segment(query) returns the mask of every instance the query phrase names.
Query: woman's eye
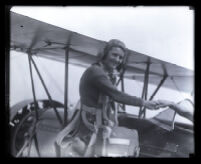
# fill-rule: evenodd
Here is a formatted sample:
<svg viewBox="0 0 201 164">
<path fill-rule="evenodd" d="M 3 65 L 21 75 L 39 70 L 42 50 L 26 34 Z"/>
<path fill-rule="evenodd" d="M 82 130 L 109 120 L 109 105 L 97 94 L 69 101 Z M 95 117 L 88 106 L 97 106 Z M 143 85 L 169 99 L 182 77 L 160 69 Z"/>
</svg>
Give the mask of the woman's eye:
<svg viewBox="0 0 201 164">
<path fill-rule="evenodd" d="M 122 56 L 118 54 L 113 53 L 112 55 L 115 57 L 119 57 L 120 60 L 123 60 L 123 56 Z"/>
<path fill-rule="evenodd" d="M 121 60 L 124 58 L 121 56 L 118 58 Z"/>
</svg>

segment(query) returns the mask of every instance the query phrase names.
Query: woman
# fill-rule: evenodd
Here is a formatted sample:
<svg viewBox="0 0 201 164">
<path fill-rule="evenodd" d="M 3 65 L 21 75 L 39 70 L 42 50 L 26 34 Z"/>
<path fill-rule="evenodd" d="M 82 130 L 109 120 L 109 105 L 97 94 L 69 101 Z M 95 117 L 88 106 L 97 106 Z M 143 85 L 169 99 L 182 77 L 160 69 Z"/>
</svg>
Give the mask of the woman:
<svg viewBox="0 0 201 164">
<path fill-rule="evenodd" d="M 88 144 L 93 140 L 91 136 L 98 130 L 102 129 L 101 134 L 103 138 L 109 138 L 111 134 L 113 127 L 118 125 L 117 116 L 117 112 L 115 107 L 114 102 L 122 103 L 123 104 L 144 107 L 148 109 L 153 110 L 158 109 L 159 102 L 155 101 L 146 101 L 141 98 L 129 95 L 125 93 L 118 90 L 115 84 L 116 82 L 116 78 L 115 74 L 117 74 L 121 70 L 126 59 L 126 48 L 124 43 L 116 39 L 112 39 L 106 45 L 103 52 L 100 57 L 99 61 L 88 68 L 83 74 L 80 81 L 80 87 L 79 89 L 80 93 L 82 122 L 83 122 L 81 130 L 90 136 L 87 140 L 85 137 L 87 135 L 82 135 L 80 136 L 83 141 Z M 95 138 L 93 143 L 98 142 Z"/>
</svg>

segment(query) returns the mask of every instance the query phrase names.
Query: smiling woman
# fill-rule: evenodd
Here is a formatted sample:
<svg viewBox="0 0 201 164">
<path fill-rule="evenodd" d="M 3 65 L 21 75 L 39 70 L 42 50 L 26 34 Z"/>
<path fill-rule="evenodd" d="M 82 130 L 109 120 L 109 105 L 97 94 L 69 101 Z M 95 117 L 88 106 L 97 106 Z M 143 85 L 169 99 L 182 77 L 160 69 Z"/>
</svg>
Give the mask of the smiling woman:
<svg viewBox="0 0 201 164">
<path fill-rule="evenodd" d="M 108 154 L 103 153 L 104 145 L 107 147 L 108 146 L 106 140 L 114 133 L 116 133 L 114 129 L 122 128 L 118 126 L 118 118 L 117 109 L 115 103 L 120 103 L 134 106 L 145 107 L 151 110 L 155 110 L 157 105 L 158 105 L 156 101 L 150 101 L 134 96 L 130 95 L 118 90 L 116 86 L 117 84 L 116 77 L 114 73 L 116 71 L 121 72 L 124 65 L 123 61 L 125 60 L 126 56 L 126 49 L 124 43 L 116 39 L 111 39 L 104 48 L 102 56 L 98 62 L 93 64 L 84 72 L 81 78 L 80 83 L 79 92 L 80 90 L 81 112 L 82 122 L 80 129 L 87 129 L 84 132 L 88 131 L 87 135 L 83 135 L 81 130 L 80 131 L 80 137 L 86 144 L 92 140 L 93 136 L 96 136 L 92 144 L 90 147 L 92 153 L 86 156 L 108 156 Z M 127 156 L 134 156 L 134 154 L 130 154 L 126 151 Z M 125 131 L 129 131 L 127 128 Z M 94 148 L 91 149 L 92 145 Z"/>
<path fill-rule="evenodd" d="M 106 66 L 107 67 L 109 68 L 107 69 L 112 69 L 112 70 L 114 69 L 122 63 L 124 55 L 124 53 L 121 48 L 115 47 L 113 47 L 109 52 L 107 56 L 104 58 L 103 62 Z"/>
</svg>

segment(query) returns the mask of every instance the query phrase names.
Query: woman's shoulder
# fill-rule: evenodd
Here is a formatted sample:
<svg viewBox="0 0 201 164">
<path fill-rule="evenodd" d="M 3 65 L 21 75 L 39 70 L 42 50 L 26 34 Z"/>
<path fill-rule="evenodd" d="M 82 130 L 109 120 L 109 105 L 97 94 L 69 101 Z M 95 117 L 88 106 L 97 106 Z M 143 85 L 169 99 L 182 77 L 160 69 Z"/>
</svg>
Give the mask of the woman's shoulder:
<svg viewBox="0 0 201 164">
<path fill-rule="evenodd" d="M 106 74 L 103 69 L 103 68 L 98 65 L 93 65 L 91 66 L 87 69 L 87 71 L 88 73 L 95 76 L 102 76 L 100 75 L 104 76 L 106 75 Z"/>
</svg>

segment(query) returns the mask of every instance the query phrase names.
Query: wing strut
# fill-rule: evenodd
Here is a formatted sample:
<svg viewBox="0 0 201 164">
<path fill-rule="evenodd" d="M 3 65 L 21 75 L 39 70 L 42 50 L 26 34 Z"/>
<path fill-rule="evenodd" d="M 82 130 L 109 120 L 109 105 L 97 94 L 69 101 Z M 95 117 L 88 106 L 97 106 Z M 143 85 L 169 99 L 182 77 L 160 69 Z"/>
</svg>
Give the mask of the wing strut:
<svg viewBox="0 0 201 164">
<path fill-rule="evenodd" d="M 160 88 L 167 78 L 167 75 L 164 75 L 159 84 L 153 93 L 150 97 L 149 100 L 152 100 L 153 98 L 156 94 Z"/>
<path fill-rule="evenodd" d="M 142 97 L 143 99 L 145 95 L 145 100 L 147 100 L 148 84 L 149 68 L 150 63 L 148 61 L 147 68 L 145 74 L 144 86 L 143 89 Z M 165 68 L 163 64 L 162 66 L 164 73 L 164 75 L 160 82 L 159 83 L 155 90 L 150 97 L 149 100 L 152 100 L 156 94 L 167 78 L 168 77 L 166 68 Z M 139 113 L 139 118 L 145 118 L 146 110 L 145 106 L 143 109 L 141 106 Z"/>
<path fill-rule="evenodd" d="M 64 94 L 64 120 L 63 127 L 65 127 L 67 123 L 68 113 L 67 109 L 68 111 L 68 77 L 69 79 L 68 74 L 68 72 L 69 68 L 68 70 L 69 58 L 69 52 L 70 44 L 73 33 L 70 33 L 70 34 L 67 45 L 65 49 L 65 74 L 64 78 L 65 76 L 64 82 L 65 84 L 64 89 L 65 87 Z"/>
<path fill-rule="evenodd" d="M 34 130 L 36 127 L 36 125 L 39 118 L 38 113 L 38 105 L 36 101 L 35 89 L 34 85 L 33 76 L 32 70 L 31 59 L 31 52 L 28 52 L 28 56 L 29 66 L 30 72 L 31 82 L 32 90 L 34 101 L 34 108 L 36 116 L 36 119 L 33 126 L 34 126 Z M 36 150 L 39 156 L 40 156 L 40 152 L 38 148 L 39 144 L 38 146 L 38 140 L 36 135 L 36 131 L 35 130 L 31 133 L 34 133 L 33 136 L 34 134 L 33 138 L 34 136 L 35 145 L 37 149 Z M 31 143 L 29 143 L 32 141 L 32 137 L 30 136 L 29 135 L 30 139 L 30 142 L 27 143 L 29 145 L 28 152 L 28 157 L 30 153 Z M 28 145 L 24 146 L 24 149 L 26 146 Z M 22 150 L 24 150 L 23 148 Z M 22 151 L 21 152 L 22 154 Z"/>
<path fill-rule="evenodd" d="M 35 90 L 33 78 L 32 70 L 31 59 L 30 60 L 31 56 L 30 58 L 31 54 L 32 53 L 28 52 L 28 56 L 29 66 L 30 73 L 31 81 L 32 90 L 34 102 L 34 108 L 36 115 L 36 120 L 38 120 L 38 104 L 36 103 L 36 99 Z"/>
<path fill-rule="evenodd" d="M 62 120 L 53 102 L 52 101 L 51 95 L 50 95 L 48 90 L 43 80 L 42 76 L 41 76 L 39 71 L 31 55 L 30 58 L 33 64 L 38 75 L 45 90 L 49 100 L 50 100 L 50 103 L 54 110 L 58 120 L 61 125 L 63 124 L 62 121 Z"/>
<path fill-rule="evenodd" d="M 168 77 L 167 70 L 165 66 L 165 65 L 162 64 L 162 68 L 164 73 L 164 75 L 159 84 L 153 93 L 150 97 L 149 100 L 152 100 L 155 95 L 158 91 L 167 78 Z"/>
<path fill-rule="evenodd" d="M 142 94 L 141 98 L 147 100 L 148 86 L 149 77 L 150 63 L 150 58 L 149 58 L 147 63 L 147 67 L 145 72 L 144 83 Z M 139 113 L 138 117 L 141 118 L 145 118 L 146 110 L 146 108 L 144 108 L 140 107 Z"/>
</svg>

